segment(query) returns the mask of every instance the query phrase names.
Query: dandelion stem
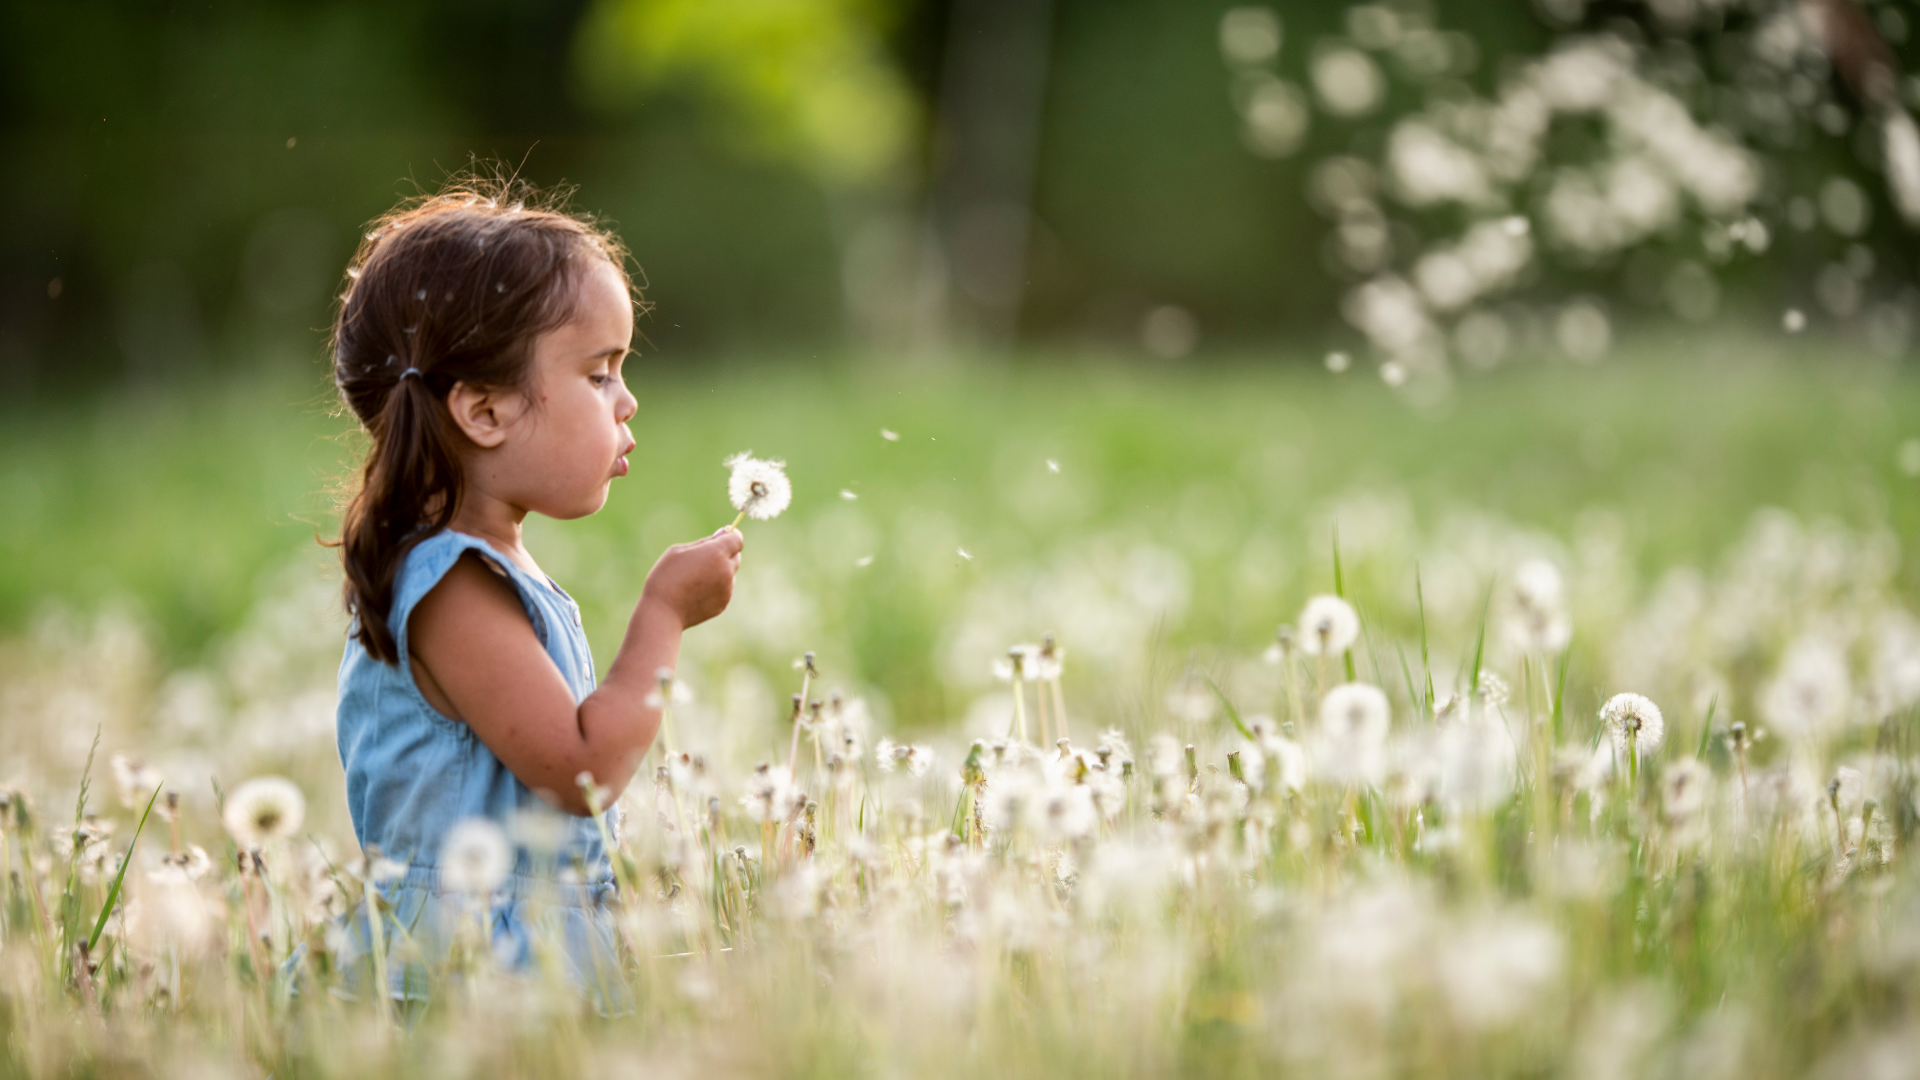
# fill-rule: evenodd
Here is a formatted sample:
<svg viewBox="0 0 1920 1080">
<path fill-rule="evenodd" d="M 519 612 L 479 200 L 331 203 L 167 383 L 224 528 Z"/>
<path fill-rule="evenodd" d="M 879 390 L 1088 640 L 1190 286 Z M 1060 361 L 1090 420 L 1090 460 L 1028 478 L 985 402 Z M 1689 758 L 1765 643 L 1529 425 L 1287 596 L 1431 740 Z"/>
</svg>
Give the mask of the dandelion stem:
<svg viewBox="0 0 1920 1080">
<path fill-rule="evenodd" d="M 738 531 L 739 526 L 746 516 L 745 510 L 741 510 L 737 515 L 733 522 L 727 527 L 729 530 Z"/>
</svg>

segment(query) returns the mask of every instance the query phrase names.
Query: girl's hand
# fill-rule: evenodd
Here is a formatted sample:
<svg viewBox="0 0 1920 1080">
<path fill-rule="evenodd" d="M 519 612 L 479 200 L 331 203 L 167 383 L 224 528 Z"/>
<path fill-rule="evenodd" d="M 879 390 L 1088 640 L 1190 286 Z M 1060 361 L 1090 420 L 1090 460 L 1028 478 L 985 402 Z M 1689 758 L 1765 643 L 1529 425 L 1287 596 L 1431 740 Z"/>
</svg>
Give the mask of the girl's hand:
<svg viewBox="0 0 1920 1080">
<path fill-rule="evenodd" d="M 741 532 L 728 527 L 705 539 L 671 546 L 659 559 L 647 577 L 641 601 L 643 607 L 651 606 L 670 614 L 682 629 L 690 628 L 721 614 L 729 604 L 744 542 Z"/>
</svg>

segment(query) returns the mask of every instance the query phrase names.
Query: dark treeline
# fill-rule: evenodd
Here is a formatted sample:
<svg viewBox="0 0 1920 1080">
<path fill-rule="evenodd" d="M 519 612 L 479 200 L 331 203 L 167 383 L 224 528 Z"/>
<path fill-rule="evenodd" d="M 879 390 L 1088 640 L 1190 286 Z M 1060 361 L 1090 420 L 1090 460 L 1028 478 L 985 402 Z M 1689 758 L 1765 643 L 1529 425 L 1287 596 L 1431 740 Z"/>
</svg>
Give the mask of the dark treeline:
<svg viewBox="0 0 1920 1080">
<path fill-rule="evenodd" d="M 0 389 L 14 398 L 247 365 L 317 361 L 330 301 L 361 222 L 476 160 L 507 162 L 536 184 L 577 183 L 579 205 L 616 221 L 644 269 L 657 312 L 642 328 L 657 353 L 685 356 L 747 350 L 778 356 L 895 340 L 861 335 L 847 313 L 849 235 L 844 202 L 804 169 L 745 147 L 728 112 L 675 82 L 614 103 L 582 89 L 581 38 L 590 0 L 221 0 L 192 4 L 112 0 L 13 0 L 0 8 L 0 185 Z M 1045 78 L 1016 331 L 1022 340 L 1136 342 L 1142 313 L 1164 303 L 1188 309 L 1212 342 L 1335 331 L 1342 281 L 1324 266 L 1324 223 L 1301 194 L 1315 153 L 1376 150 L 1377 133 L 1316 122 L 1306 154 L 1265 161 L 1245 149 L 1217 42 L 1223 4 L 1179 0 L 1055 0 L 1045 22 Z M 942 166 L 942 75 L 955 23 L 948 2 L 900 2 L 877 21 L 919 121 L 895 194 L 906 221 Z M 1537 52 L 1551 36 L 1527 5 L 1444 5 L 1434 16 L 1478 41 L 1487 82 L 1510 55 Z M 1314 37 L 1342 32 L 1339 5 L 1286 4 L 1282 69 L 1297 74 Z"/>
</svg>

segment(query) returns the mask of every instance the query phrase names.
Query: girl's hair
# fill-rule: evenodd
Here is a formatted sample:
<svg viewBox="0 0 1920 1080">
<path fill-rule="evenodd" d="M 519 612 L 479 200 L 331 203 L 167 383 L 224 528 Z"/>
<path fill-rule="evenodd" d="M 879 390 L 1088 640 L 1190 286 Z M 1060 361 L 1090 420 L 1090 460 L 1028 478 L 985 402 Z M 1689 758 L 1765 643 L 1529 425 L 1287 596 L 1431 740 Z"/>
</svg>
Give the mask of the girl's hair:
<svg viewBox="0 0 1920 1080">
<path fill-rule="evenodd" d="M 355 636 L 373 657 L 392 664 L 400 659 L 389 621 L 399 565 L 413 545 L 450 524 L 464 492 L 459 452 L 466 438 L 450 416 L 446 397 L 455 383 L 524 392 L 531 388 L 533 342 L 573 316 L 579 281 L 601 259 L 619 271 L 637 305 L 644 304 L 626 271 L 627 253 L 617 238 L 590 218 L 566 211 L 563 195 L 542 195 L 520 181 L 462 178 L 436 194 L 407 202 L 370 225 L 349 268 L 332 334 L 333 375 L 342 399 L 372 441 L 356 486 L 345 504 L 340 538 L 346 607 L 356 620 Z"/>
</svg>

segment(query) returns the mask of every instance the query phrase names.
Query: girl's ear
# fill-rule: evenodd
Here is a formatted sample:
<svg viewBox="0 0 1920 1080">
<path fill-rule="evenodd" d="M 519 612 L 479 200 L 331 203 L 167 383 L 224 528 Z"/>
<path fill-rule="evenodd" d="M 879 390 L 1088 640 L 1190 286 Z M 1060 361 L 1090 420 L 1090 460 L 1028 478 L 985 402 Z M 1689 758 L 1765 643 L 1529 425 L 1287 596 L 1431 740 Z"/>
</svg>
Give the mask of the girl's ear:
<svg viewBox="0 0 1920 1080">
<path fill-rule="evenodd" d="M 481 449 L 495 449 L 506 441 L 509 427 L 518 416 L 520 409 L 519 395 L 488 388 L 473 386 L 463 381 L 456 382 L 449 392 L 447 400 L 448 409 L 453 420 L 471 442 Z"/>
</svg>

